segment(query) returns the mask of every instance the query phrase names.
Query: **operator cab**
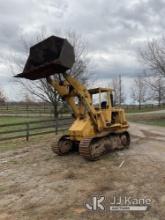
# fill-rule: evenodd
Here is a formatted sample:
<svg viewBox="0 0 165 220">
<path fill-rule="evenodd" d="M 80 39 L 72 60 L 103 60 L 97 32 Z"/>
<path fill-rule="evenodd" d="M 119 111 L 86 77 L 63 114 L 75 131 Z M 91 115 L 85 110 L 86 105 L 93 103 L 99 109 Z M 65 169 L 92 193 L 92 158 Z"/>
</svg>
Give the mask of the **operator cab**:
<svg viewBox="0 0 165 220">
<path fill-rule="evenodd" d="M 97 88 L 91 89 L 88 90 L 91 95 L 92 99 L 92 102 L 95 107 L 96 110 L 107 109 L 111 108 L 112 106 L 113 108 L 113 100 L 112 89 L 110 88 L 99 88 L 101 87 Z"/>
</svg>

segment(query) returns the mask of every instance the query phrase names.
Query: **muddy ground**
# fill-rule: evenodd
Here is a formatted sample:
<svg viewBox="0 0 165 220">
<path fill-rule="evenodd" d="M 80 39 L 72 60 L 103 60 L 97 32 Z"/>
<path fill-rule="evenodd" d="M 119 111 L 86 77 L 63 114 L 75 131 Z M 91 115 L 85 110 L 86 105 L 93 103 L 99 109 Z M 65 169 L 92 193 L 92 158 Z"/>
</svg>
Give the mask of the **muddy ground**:
<svg viewBox="0 0 165 220">
<path fill-rule="evenodd" d="M 9 148 L 8 151 L 2 151 L 0 154 L 0 220 L 49 220 L 53 219 L 70 220 L 88 220 L 113 219 L 117 220 L 122 219 L 131 220 L 135 219 L 148 220 L 164 220 L 165 216 L 165 129 L 154 126 L 140 125 L 132 123 L 130 129 L 132 137 L 132 142 L 129 150 L 125 150 L 111 153 L 105 156 L 101 160 L 94 162 L 90 162 L 83 159 L 76 153 L 64 157 L 60 157 L 53 154 L 50 149 L 51 142 L 56 139 L 53 134 L 34 139 L 28 143 L 17 141 L 13 150 Z M 93 212 L 88 210 L 84 205 L 86 201 L 89 203 L 92 195 L 102 195 L 106 196 L 106 207 L 110 206 L 108 202 L 112 199 L 114 195 L 118 196 L 137 198 L 145 198 L 152 199 L 147 211 L 107 211 Z M 3 150 L 5 147 L 5 141 L 1 146 Z"/>
</svg>

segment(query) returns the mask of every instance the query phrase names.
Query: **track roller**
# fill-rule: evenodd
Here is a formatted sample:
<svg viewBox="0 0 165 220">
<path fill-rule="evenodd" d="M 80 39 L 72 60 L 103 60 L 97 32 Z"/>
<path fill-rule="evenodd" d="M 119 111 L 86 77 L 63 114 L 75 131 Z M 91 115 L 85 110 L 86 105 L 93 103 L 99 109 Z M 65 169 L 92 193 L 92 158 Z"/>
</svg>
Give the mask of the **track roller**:
<svg viewBox="0 0 165 220">
<path fill-rule="evenodd" d="M 128 148 L 130 144 L 130 136 L 128 132 L 126 131 L 124 132 L 119 134 L 117 133 L 111 133 L 106 136 L 102 137 L 85 138 L 85 139 L 80 142 L 79 147 L 79 151 L 80 155 L 89 160 L 98 160 L 102 155 L 115 150 L 120 150 L 126 148 Z"/>
</svg>

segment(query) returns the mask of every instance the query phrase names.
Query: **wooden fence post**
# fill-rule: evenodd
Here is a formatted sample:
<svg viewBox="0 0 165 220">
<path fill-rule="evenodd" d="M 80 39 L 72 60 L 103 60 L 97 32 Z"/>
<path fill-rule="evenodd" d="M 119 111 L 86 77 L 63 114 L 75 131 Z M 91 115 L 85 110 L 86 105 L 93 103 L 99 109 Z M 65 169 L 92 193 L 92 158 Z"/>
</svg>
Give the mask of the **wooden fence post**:
<svg viewBox="0 0 165 220">
<path fill-rule="evenodd" d="M 30 104 L 26 103 L 26 116 L 29 117 L 29 105 Z"/>
<path fill-rule="evenodd" d="M 58 117 L 56 115 L 55 120 L 55 132 L 57 136 L 58 133 Z"/>
<path fill-rule="evenodd" d="M 44 109 L 44 113 L 46 112 L 45 109 L 46 110 L 45 106 L 46 108 L 45 103 L 44 101 L 44 107 L 43 105 Z"/>
<path fill-rule="evenodd" d="M 26 123 L 26 141 L 29 141 L 29 123 Z"/>
</svg>

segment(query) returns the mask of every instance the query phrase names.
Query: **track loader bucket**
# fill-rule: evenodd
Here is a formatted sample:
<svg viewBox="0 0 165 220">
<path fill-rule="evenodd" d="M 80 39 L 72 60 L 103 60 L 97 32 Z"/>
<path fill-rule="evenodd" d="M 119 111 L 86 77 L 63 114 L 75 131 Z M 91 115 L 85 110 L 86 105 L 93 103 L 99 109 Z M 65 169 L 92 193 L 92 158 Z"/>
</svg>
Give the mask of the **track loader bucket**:
<svg viewBox="0 0 165 220">
<path fill-rule="evenodd" d="M 31 47 L 29 56 L 24 68 L 23 72 L 15 76 L 17 77 L 28 78 L 26 79 L 34 80 L 46 77 L 52 75 L 60 73 L 64 73 L 64 72 L 72 67 L 75 61 L 74 49 L 73 48 L 69 42 L 65 39 L 54 36 L 52 36 Z"/>
</svg>

